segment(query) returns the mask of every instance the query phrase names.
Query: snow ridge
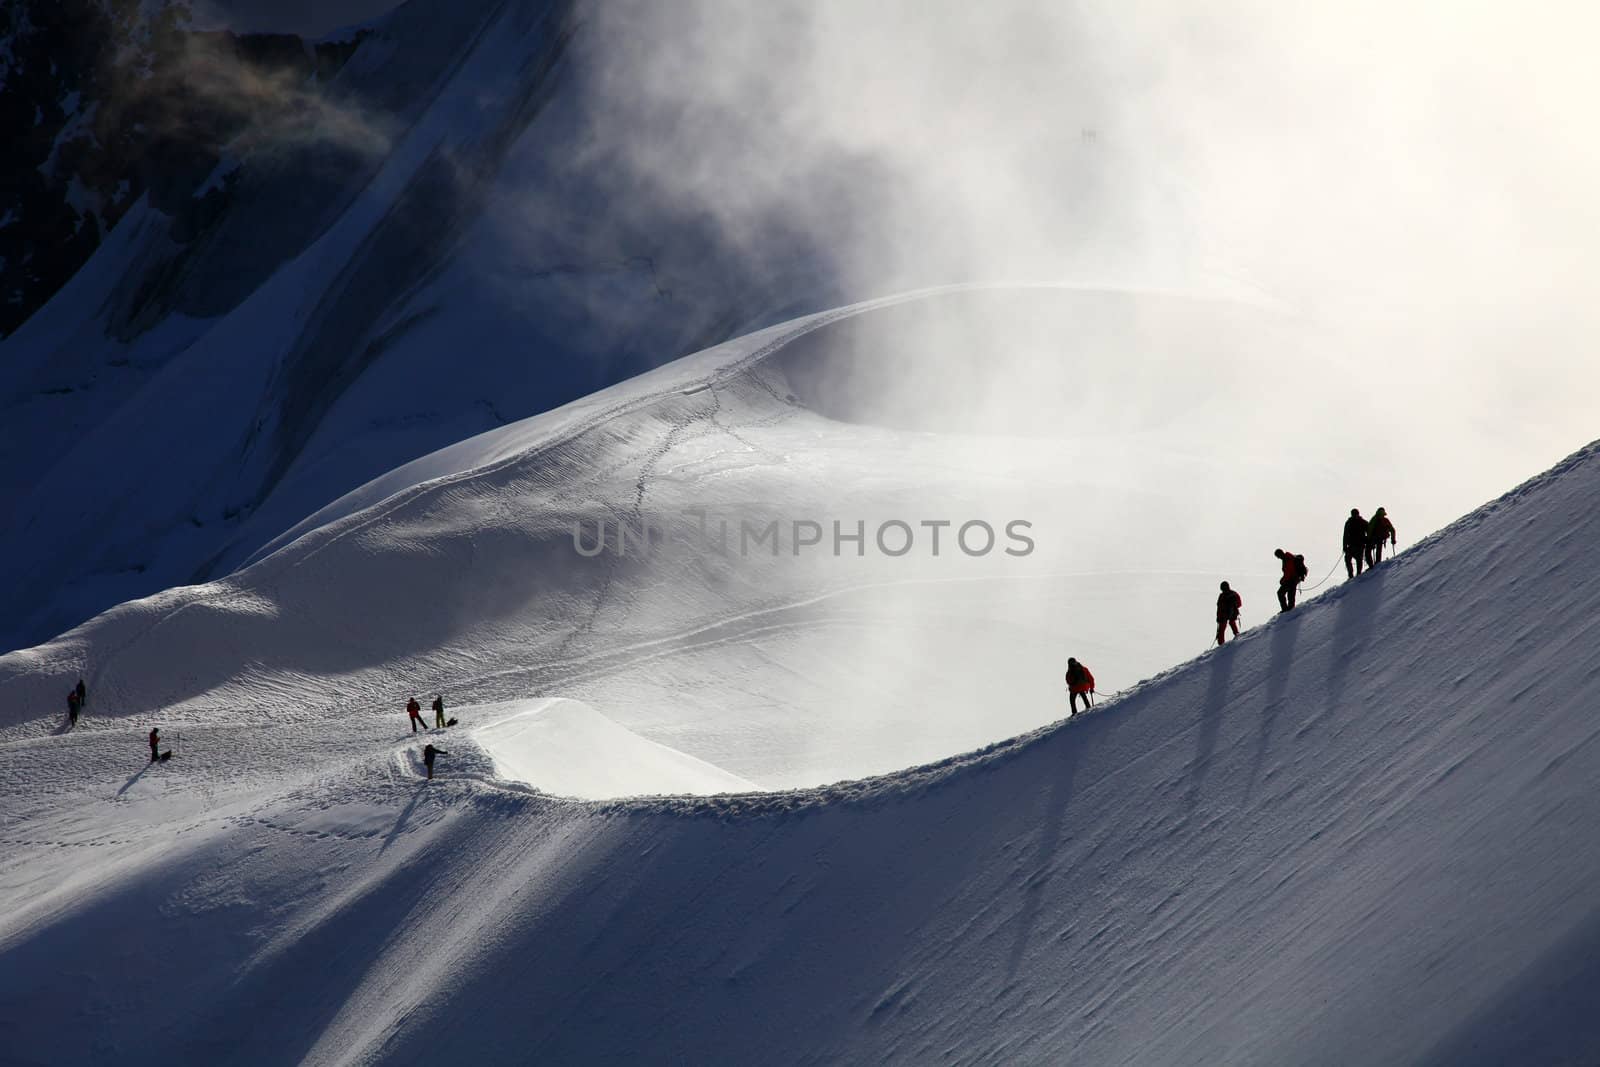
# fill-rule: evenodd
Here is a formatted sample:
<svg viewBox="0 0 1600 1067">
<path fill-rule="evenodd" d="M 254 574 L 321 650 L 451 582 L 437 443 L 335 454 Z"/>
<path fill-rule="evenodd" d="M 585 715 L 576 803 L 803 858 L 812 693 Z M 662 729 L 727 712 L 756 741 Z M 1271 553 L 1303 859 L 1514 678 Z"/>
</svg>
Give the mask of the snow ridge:
<svg viewBox="0 0 1600 1067">
<path fill-rule="evenodd" d="M 252 1062 L 371 1063 L 400 1058 L 751 1061 L 1419 1062 L 1444 1064 L 1586 1060 L 1600 1047 L 1600 1033 L 1580 993 L 1594 980 L 1596 850 L 1600 737 L 1591 708 L 1600 589 L 1588 581 L 1600 543 L 1600 445 L 1592 445 L 1365 576 L 1079 717 L 979 751 L 877 779 L 786 793 L 595 802 L 560 800 L 495 780 L 492 761 L 451 737 L 436 780 L 427 784 L 393 712 L 350 713 L 309 752 L 248 713 L 185 739 L 187 763 L 130 773 L 126 737 L 107 727 L 54 738 L 7 733 L 7 885 L 0 925 L 0 1000 L 17 1020 L 11 1050 L 23 1060 L 159 1062 L 175 1057 Z M 94 1026 L 69 1026 L 71 1004 L 93 1014 Z"/>
</svg>

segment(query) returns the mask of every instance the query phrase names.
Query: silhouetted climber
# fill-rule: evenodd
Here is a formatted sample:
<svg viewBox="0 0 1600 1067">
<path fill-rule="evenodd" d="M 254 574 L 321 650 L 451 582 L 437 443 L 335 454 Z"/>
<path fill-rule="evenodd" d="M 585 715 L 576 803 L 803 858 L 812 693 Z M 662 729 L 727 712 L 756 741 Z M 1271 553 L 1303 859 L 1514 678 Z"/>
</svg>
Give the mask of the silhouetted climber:
<svg viewBox="0 0 1600 1067">
<path fill-rule="evenodd" d="M 1219 584 L 1221 591 L 1217 600 L 1217 632 L 1216 641 L 1219 646 L 1225 643 L 1225 632 L 1230 626 L 1235 637 L 1240 633 L 1238 621 L 1243 598 L 1235 591 L 1231 590 L 1228 582 L 1224 581 Z"/>
<path fill-rule="evenodd" d="M 1397 544 L 1396 531 L 1384 508 L 1379 507 L 1368 525 L 1366 562 L 1368 567 L 1373 567 L 1382 561 L 1383 547 L 1386 542 L 1392 545 Z"/>
<path fill-rule="evenodd" d="M 417 732 L 422 725 L 421 714 L 421 707 L 414 696 L 408 700 L 406 708 L 408 714 L 411 727 L 413 733 Z"/>
<path fill-rule="evenodd" d="M 438 749 L 430 743 L 424 746 L 423 755 L 426 771 L 426 775 L 429 780 L 433 777 L 433 772 L 434 762 L 437 755 L 445 754 L 449 754 L 446 750 Z"/>
<path fill-rule="evenodd" d="M 69 691 L 67 700 L 69 717 L 69 729 L 76 725 L 80 714 L 81 706 L 81 699 L 76 688 Z"/>
<path fill-rule="evenodd" d="M 444 707 L 442 695 L 437 695 L 431 706 L 435 714 L 435 724 L 436 728 L 442 728 L 446 726 Z"/>
<path fill-rule="evenodd" d="M 1090 670 L 1074 658 L 1069 657 L 1065 678 L 1069 691 L 1069 716 L 1077 714 L 1077 699 L 1082 696 L 1085 711 L 1091 707 L 1091 695 L 1095 690 L 1095 680 Z"/>
<path fill-rule="evenodd" d="M 75 690 L 80 707 L 85 706 L 87 697 L 85 684 L 81 676 L 77 683 Z"/>
<path fill-rule="evenodd" d="M 149 734 L 150 761 L 155 762 L 160 758 L 159 749 L 159 728 L 152 728 Z"/>
<path fill-rule="evenodd" d="M 1344 524 L 1343 541 L 1344 560 L 1347 568 L 1347 577 L 1352 578 L 1361 574 L 1364 566 L 1367 541 L 1368 522 L 1360 514 L 1359 509 L 1352 508 L 1349 517 Z"/>
<path fill-rule="evenodd" d="M 1295 606 L 1297 587 L 1307 576 L 1308 572 L 1302 555 L 1293 554 L 1281 549 L 1274 549 L 1274 555 L 1282 562 L 1282 574 L 1277 594 L 1281 612 L 1287 612 Z"/>
</svg>

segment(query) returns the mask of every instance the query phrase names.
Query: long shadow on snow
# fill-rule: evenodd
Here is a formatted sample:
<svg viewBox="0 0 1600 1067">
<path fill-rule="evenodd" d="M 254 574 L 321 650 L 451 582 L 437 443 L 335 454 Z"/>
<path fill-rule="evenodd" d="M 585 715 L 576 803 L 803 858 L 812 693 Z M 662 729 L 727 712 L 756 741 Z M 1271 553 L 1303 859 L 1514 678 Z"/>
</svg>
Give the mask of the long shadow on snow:
<svg viewBox="0 0 1600 1067">
<path fill-rule="evenodd" d="M 118 790 L 115 796 L 120 797 L 124 794 L 138 781 L 144 776 L 151 767 L 155 766 L 155 761 L 150 761 L 136 773 L 127 779 L 123 786 Z"/>
<path fill-rule="evenodd" d="M 1080 910 L 1103 911 L 1103 902 L 1084 895 L 1099 868 L 1116 869 L 1163 832 L 1149 826 L 1105 825 L 1086 792 L 1115 793 L 1115 772 L 1146 749 L 1127 715 L 1093 714 L 999 761 L 924 783 L 913 799 L 894 793 L 794 812 L 670 814 L 619 810 L 607 818 L 612 861 L 590 848 L 582 863 L 615 872 L 572 892 L 550 883 L 549 858 L 513 875 L 518 885 L 547 883 L 540 896 L 510 911 L 445 1004 L 423 1006 L 389 1034 L 377 1055 L 419 1047 L 448 1049 L 462 1062 L 491 1061 L 506 1048 L 535 1048 L 549 1062 L 621 1062 L 636 1056 L 645 1026 L 654 1058 L 682 1062 L 761 1062 L 773 1060 L 774 1041 L 803 1040 L 809 1053 L 778 1056 L 796 1061 L 933 1062 L 949 1056 L 927 1019 L 929 987 L 957 986 L 995 1003 L 997 1012 L 1042 1010 L 1068 1027 L 1073 1013 L 1047 1008 L 1063 989 L 1034 979 L 1079 952 L 1101 953 L 1104 932 L 1073 920 Z M 983 947 L 969 955 L 951 956 L 949 916 L 965 916 L 962 938 Z M 504 1011 L 507 987 L 538 1012 Z M 987 872 L 1003 868 L 1008 891 L 996 897 Z M 1016 1061 L 1016 1049 L 994 1047 L 988 1058 Z M 1019 1034 L 1017 1040 L 1050 1044 L 1054 1035 Z M 636 1021 L 631 1029 L 606 1022 L 620 1014 Z M 1102 765 L 1095 775 L 1085 759 L 1098 753 Z M 1030 794 L 1015 791 L 1019 781 L 1038 785 Z M 729 1031 L 718 1021 L 746 1020 Z"/>
<path fill-rule="evenodd" d="M 421 1005 L 376 1053 L 397 1055 L 417 1042 L 449 1050 L 463 1062 L 489 1062 L 508 1048 L 529 1048 L 547 1062 L 626 1062 L 647 1039 L 654 1058 L 664 1062 L 763 1062 L 774 1058 L 773 984 L 781 985 L 791 1011 L 780 1032 L 804 1031 L 819 1061 L 846 1059 L 883 1029 L 898 1033 L 904 1015 L 919 1011 L 924 973 L 904 971 L 900 962 L 943 937 L 942 918 L 952 912 L 980 917 L 988 941 L 1003 952 L 1049 949 L 1051 937 L 1020 938 L 1017 913 L 992 908 L 979 873 L 990 865 L 1032 863 L 995 848 L 985 803 L 971 803 L 971 781 L 929 786 L 918 802 L 937 811 L 942 859 L 921 884 L 908 884 L 889 857 L 921 847 L 919 838 L 902 836 L 906 800 L 892 797 L 869 805 L 875 815 L 840 808 L 735 820 L 627 815 L 648 827 L 649 850 L 613 863 L 627 876 L 609 877 L 517 909 L 452 992 L 450 1005 Z M 1056 829 L 1037 827 L 1037 808 L 1010 805 L 1008 840 L 1049 848 Z M 650 1036 L 600 1022 L 613 1012 L 652 1016 Z M 680 1000 L 699 1009 L 712 1002 L 721 1018 L 754 1020 L 719 1033 L 702 1011 L 684 1012 L 672 1005 Z M 1050 877 L 1040 862 L 1028 895 L 1037 913 Z M 507 1013 L 503 1008 L 508 983 L 537 1011 Z M 1003 788 L 1006 776 L 979 769 L 982 794 Z M 705 937 L 707 911 L 726 914 L 714 937 Z M 1063 785 L 1048 802 L 1059 814 L 1069 790 Z M 945 969 L 968 970 L 973 961 L 949 959 Z M 774 859 L 773 836 L 792 863 Z M 841 898 L 860 902 L 851 912 L 836 909 Z M 815 937 L 824 928 L 835 930 L 834 941 Z M 726 896 L 729 885 L 740 887 L 737 903 Z M 635 935 L 641 929 L 653 932 L 643 945 Z"/>
<path fill-rule="evenodd" d="M 427 781 L 416 782 L 412 797 L 385 838 L 379 849 L 380 855 L 388 849 L 392 843 L 402 835 L 410 819 L 426 794 L 425 789 Z"/>
<path fill-rule="evenodd" d="M 1298 640 L 1302 618 L 1297 609 L 1278 618 L 1273 626 L 1270 641 L 1270 658 L 1265 703 L 1259 715 L 1260 723 L 1255 751 L 1246 784 L 1245 795 L 1247 800 L 1252 797 L 1271 746 L 1272 736 L 1286 691 L 1293 663 L 1294 650 Z"/>
<path fill-rule="evenodd" d="M 191 1062 L 302 1063 L 359 990 L 394 966 L 397 940 L 408 928 L 427 921 L 439 902 L 460 894 L 458 862 L 462 841 L 446 827 L 389 870 L 375 870 L 373 879 L 361 892 L 341 901 L 280 953 L 255 959 L 242 976 L 209 999 L 159 1062 Z M 420 785 L 409 810 L 428 794 Z M 240 1028 L 245 1019 L 256 1021 L 254 1028 Z M 320 976 L 316 982 L 304 980 L 311 973 Z"/>
<path fill-rule="evenodd" d="M 300 1063 L 374 969 L 384 962 L 398 932 L 460 887 L 437 884 L 449 876 L 459 844 L 446 832 L 387 870 L 378 869 L 367 887 L 334 904 L 330 885 L 282 882 L 283 869 L 250 864 L 252 836 L 276 831 L 248 829 L 201 852 L 165 851 L 157 862 L 106 888 L 66 916 L 30 931 L 0 950 L 0 1014 L 9 1019 L 5 1057 L 57 1064 L 115 1062 L 131 1065 L 179 1063 Z M 322 908 L 326 913 L 279 952 L 260 940 L 261 932 L 277 928 L 288 908 Z M 218 871 L 241 873 L 238 892 L 225 900 L 213 895 Z M 68 1022 L 87 1017 L 92 1026 Z"/>
<path fill-rule="evenodd" d="M 1025 878 L 1025 897 L 1020 912 L 1015 919 L 1016 939 L 1007 962 L 1007 981 L 1016 977 L 1027 949 L 1037 941 L 1035 928 L 1041 909 L 1041 899 L 1049 878 L 1050 860 L 1059 851 L 1066 808 L 1070 802 L 1082 746 L 1069 744 L 1062 746 L 1060 773 L 1053 778 L 1043 805 L 1043 817 L 1036 838 L 1036 850 Z"/>
<path fill-rule="evenodd" d="M 1192 810 L 1198 805 L 1206 775 L 1210 768 L 1228 698 L 1231 677 L 1238 646 L 1236 642 L 1218 648 L 1212 656 L 1205 700 L 1196 734 L 1196 752 L 1186 794 L 1188 807 Z"/>
<path fill-rule="evenodd" d="M 1349 670 L 1369 651 L 1375 625 L 1381 622 L 1380 613 L 1391 563 L 1377 570 L 1370 571 L 1348 583 L 1339 590 L 1332 634 L 1327 644 L 1330 660 L 1326 670 L 1327 690 L 1322 715 L 1308 722 L 1302 734 L 1322 719 L 1334 714 L 1343 701 Z"/>
</svg>

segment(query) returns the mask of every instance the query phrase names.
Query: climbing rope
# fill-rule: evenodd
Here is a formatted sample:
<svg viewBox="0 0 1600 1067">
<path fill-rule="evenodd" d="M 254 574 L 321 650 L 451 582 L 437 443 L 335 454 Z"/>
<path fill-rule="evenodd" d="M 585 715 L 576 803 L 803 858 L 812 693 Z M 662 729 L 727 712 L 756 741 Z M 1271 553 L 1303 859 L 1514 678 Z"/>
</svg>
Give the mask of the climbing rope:
<svg viewBox="0 0 1600 1067">
<path fill-rule="evenodd" d="M 1300 592 L 1304 593 L 1312 591 L 1324 584 L 1331 578 L 1343 560 L 1343 551 L 1341 547 L 1340 555 L 1336 557 L 1334 565 L 1326 575 L 1317 583 L 1313 585 L 1304 587 Z"/>
</svg>

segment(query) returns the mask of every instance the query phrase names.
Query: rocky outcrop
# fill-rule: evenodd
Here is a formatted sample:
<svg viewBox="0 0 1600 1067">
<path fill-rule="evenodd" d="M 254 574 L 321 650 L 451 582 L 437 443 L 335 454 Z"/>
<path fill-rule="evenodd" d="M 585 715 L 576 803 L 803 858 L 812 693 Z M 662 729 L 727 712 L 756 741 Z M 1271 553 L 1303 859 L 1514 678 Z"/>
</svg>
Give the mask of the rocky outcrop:
<svg viewBox="0 0 1600 1067">
<path fill-rule="evenodd" d="M 217 216 L 232 184 L 226 160 L 230 145 L 248 130 L 295 117 L 361 45 L 362 36 L 311 44 L 293 35 L 193 31 L 181 3 L 154 7 L 136 0 L 13 0 L 0 8 L 0 142 L 8 147 L 0 161 L 0 337 L 12 333 L 81 267 L 131 205 L 143 196 L 174 221 L 170 234 L 180 243 L 192 240 Z"/>
</svg>

